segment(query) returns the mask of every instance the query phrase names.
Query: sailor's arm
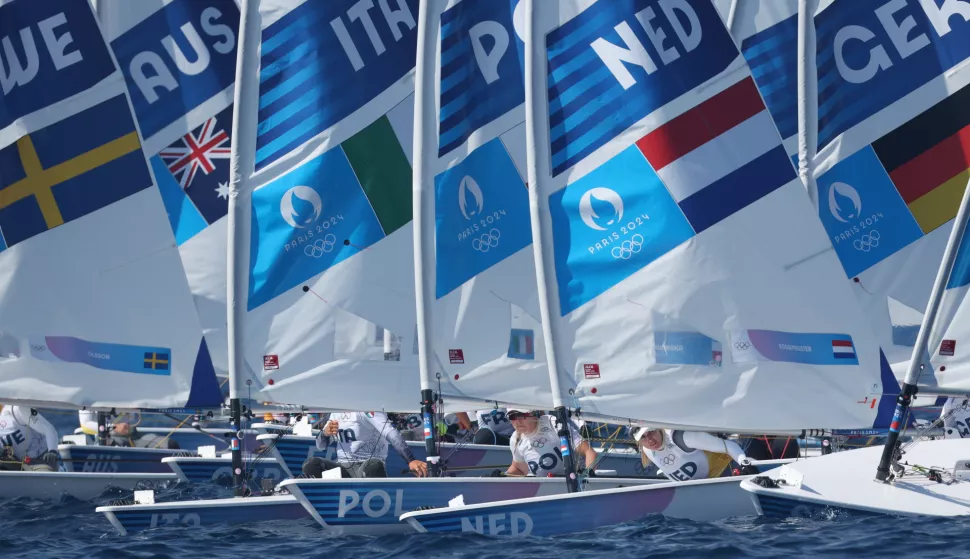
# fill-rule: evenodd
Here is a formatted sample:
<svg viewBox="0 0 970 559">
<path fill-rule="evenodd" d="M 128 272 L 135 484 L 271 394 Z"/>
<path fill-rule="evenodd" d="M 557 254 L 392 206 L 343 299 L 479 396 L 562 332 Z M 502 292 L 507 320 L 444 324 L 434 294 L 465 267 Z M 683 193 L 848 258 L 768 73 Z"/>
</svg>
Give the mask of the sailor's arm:
<svg viewBox="0 0 970 559">
<path fill-rule="evenodd" d="M 315 442 L 317 450 L 325 450 L 329 447 L 337 432 L 335 427 L 329 428 L 331 427 L 330 420 L 331 414 L 326 414 L 326 418 L 322 421 L 323 426 L 318 433 Z"/>
<path fill-rule="evenodd" d="M 702 432 L 688 431 L 690 432 L 683 432 L 683 439 L 685 444 L 690 447 L 700 450 L 719 453 L 726 453 L 736 462 L 741 465 L 747 465 L 751 462 L 746 456 L 744 452 L 738 444 L 733 441 L 716 437 L 708 433 Z"/>
</svg>

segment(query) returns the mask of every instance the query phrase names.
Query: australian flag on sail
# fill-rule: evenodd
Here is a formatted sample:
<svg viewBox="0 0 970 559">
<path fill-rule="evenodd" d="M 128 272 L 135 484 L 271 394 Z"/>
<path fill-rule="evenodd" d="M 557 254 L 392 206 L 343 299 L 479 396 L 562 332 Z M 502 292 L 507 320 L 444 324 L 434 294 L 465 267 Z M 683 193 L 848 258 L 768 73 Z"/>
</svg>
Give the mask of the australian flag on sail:
<svg viewBox="0 0 970 559">
<path fill-rule="evenodd" d="M 158 154 L 180 187 L 190 199 L 209 225 L 226 215 L 228 210 L 230 139 L 232 119 L 232 105 L 221 112 L 207 119 L 199 126 L 180 137 L 166 148 L 162 149 Z"/>
</svg>

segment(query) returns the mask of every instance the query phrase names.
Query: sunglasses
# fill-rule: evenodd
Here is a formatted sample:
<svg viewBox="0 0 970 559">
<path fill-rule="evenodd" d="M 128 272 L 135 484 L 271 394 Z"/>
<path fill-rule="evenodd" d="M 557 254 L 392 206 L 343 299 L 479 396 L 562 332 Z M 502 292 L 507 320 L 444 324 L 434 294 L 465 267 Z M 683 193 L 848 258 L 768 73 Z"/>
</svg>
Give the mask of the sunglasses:
<svg viewBox="0 0 970 559">
<path fill-rule="evenodd" d="M 515 420 L 528 418 L 533 417 L 533 413 L 526 413 L 515 412 L 507 414 L 508 420 Z"/>
</svg>

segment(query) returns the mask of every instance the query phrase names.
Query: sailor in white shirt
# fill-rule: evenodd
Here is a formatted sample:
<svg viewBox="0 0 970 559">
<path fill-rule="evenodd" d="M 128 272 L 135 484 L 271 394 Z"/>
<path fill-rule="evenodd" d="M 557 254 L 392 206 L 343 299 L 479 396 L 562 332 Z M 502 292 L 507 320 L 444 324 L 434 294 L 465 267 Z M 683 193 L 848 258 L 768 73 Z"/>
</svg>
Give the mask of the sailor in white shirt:
<svg viewBox="0 0 970 559">
<path fill-rule="evenodd" d="M 732 459 L 744 468 L 751 466 L 751 462 L 740 447 L 735 442 L 713 436 L 708 433 L 635 427 L 630 432 L 643 454 L 661 470 L 668 478 L 678 481 L 683 481 L 721 477 Z"/>
<path fill-rule="evenodd" d="M 554 417 L 531 410 L 508 408 L 507 415 L 515 430 L 510 439 L 509 445 L 512 452 L 512 463 L 506 473 L 514 475 L 525 475 L 546 476 L 564 473 L 562 454 L 558 432 L 558 424 Z M 594 465 L 597 455 L 588 443 L 582 440 L 577 428 L 570 422 L 569 430 L 573 455 L 584 457 L 586 466 Z M 579 460 L 577 460 L 577 469 L 579 469 Z"/>
<path fill-rule="evenodd" d="M 59 438 L 55 428 L 33 408 L 7 405 L 0 412 L 0 442 L 3 448 L 2 462 L 0 462 L 0 470 L 33 470 L 54 471 L 58 469 L 58 461 L 57 446 Z"/>
<path fill-rule="evenodd" d="M 499 445 L 508 445 L 511 436 L 515 429 L 507 416 L 507 410 L 503 408 L 477 410 L 474 412 L 479 426 L 475 436 L 474 443 L 478 444 Z"/>
<path fill-rule="evenodd" d="M 346 412 L 330 414 L 316 439 L 317 450 L 326 450 L 332 442 L 337 445 L 336 461 L 313 456 L 303 463 L 303 473 L 311 477 L 321 477 L 323 471 L 340 467 L 342 477 L 387 477 L 385 462 L 389 446 L 393 446 L 396 452 L 408 463 L 409 469 L 419 477 L 427 476 L 427 464 L 415 458 L 406 443 L 384 412 Z"/>
<path fill-rule="evenodd" d="M 946 438 L 965 438 L 970 437 L 970 402 L 967 398 L 961 397 L 951 397 L 946 400 L 941 411 L 941 417 Z"/>
</svg>

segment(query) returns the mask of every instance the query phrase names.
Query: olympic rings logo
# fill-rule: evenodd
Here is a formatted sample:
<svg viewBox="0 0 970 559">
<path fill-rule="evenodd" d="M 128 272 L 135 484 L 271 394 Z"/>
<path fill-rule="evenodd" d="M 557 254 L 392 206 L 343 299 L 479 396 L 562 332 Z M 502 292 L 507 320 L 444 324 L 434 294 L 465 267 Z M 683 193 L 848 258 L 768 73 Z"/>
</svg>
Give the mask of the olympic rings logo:
<svg viewBox="0 0 970 559">
<path fill-rule="evenodd" d="M 539 438 L 541 439 L 531 441 L 531 444 L 533 448 L 540 448 L 545 446 L 545 445 L 548 441 L 545 437 Z"/>
<path fill-rule="evenodd" d="M 742 351 L 746 350 L 750 348 L 750 344 L 747 342 L 743 341 L 739 341 L 734 344 L 735 349 Z"/>
<path fill-rule="evenodd" d="M 618 246 L 613 247 L 611 254 L 614 259 L 619 259 L 628 260 L 635 254 L 639 253 L 644 242 L 643 236 L 639 234 L 635 234 L 628 240 L 624 241 Z"/>
<path fill-rule="evenodd" d="M 305 247 L 304 251 L 306 255 L 315 258 L 319 258 L 333 250 L 336 242 L 336 237 L 332 234 L 328 234 L 322 239 L 318 239 L 313 243 Z"/>
<path fill-rule="evenodd" d="M 500 237 L 500 231 L 497 229 L 491 229 L 488 233 L 484 234 L 479 238 L 475 238 L 472 242 L 472 246 L 474 250 L 485 253 L 491 248 L 495 248 L 498 246 Z"/>
<path fill-rule="evenodd" d="M 660 461 L 662 461 L 664 465 L 672 465 L 675 461 L 675 456 L 671 454 L 666 456 Z"/>
<path fill-rule="evenodd" d="M 863 252 L 868 252 L 874 248 L 877 248 L 880 240 L 880 234 L 877 230 L 873 230 L 868 234 L 864 235 L 860 238 L 855 240 L 853 243 L 854 248 Z"/>
</svg>

